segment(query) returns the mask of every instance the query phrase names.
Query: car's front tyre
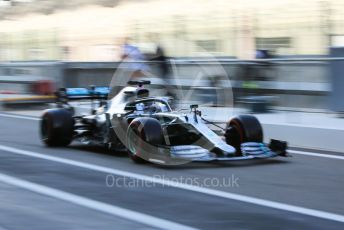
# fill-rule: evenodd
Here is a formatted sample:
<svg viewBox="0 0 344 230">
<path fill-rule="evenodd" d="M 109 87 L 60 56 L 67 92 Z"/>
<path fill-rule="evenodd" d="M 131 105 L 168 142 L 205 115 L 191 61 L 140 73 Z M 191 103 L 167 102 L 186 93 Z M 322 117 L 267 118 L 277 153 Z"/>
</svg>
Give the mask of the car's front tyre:
<svg viewBox="0 0 344 230">
<path fill-rule="evenodd" d="M 247 115 L 240 115 L 231 119 L 226 125 L 225 135 L 226 143 L 236 148 L 238 154 L 242 153 L 241 152 L 241 144 L 247 142 L 255 142 L 262 143 L 263 141 L 263 130 L 261 125 L 257 118 L 255 116 Z"/>
<path fill-rule="evenodd" d="M 129 156 L 132 161 L 139 164 L 147 162 L 150 154 L 152 154 L 155 150 L 154 146 L 158 145 L 163 143 L 163 132 L 162 127 L 158 120 L 151 118 L 146 117 L 146 118 L 140 117 L 142 118 L 137 118 L 132 121 L 129 126 L 127 132 L 127 147 Z"/>
</svg>

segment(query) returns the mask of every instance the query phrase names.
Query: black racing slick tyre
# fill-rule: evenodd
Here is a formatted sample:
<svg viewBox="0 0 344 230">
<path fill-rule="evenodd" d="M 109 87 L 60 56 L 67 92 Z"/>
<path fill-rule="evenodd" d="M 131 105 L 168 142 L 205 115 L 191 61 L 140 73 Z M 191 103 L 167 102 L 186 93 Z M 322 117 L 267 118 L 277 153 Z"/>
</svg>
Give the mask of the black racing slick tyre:
<svg viewBox="0 0 344 230">
<path fill-rule="evenodd" d="M 49 109 L 44 112 L 41 119 L 40 125 L 41 139 L 47 146 L 51 147 L 64 146 L 68 146 L 71 142 L 73 138 L 73 133 L 74 121 L 71 112 L 65 109 Z"/>
<path fill-rule="evenodd" d="M 238 154 L 239 153 L 241 152 L 240 147 L 242 143 L 249 142 L 259 142 L 259 143 L 263 142 L 263 130 L 261 125 L 257 118 L 253 116 L 249 115 L 240 115 L 238 116 L 233 118 L 226 124 L 226 128 L 225 137 L 227 144 L 228 144 L 236 148 Z"/>
<path fill-rule="evenodd" d="M 159 145 L 163 143 L 163 132 L 162 127 L 158 120 L 151 118 L 137 118 L 132 121 L 129 126 L 127 132 L 127 147 L 129 156 L 132 161 L 139 164 L 146 163 L 149 156 L 153 150 L 154 152 L 154 146 Z"/>
</svg>

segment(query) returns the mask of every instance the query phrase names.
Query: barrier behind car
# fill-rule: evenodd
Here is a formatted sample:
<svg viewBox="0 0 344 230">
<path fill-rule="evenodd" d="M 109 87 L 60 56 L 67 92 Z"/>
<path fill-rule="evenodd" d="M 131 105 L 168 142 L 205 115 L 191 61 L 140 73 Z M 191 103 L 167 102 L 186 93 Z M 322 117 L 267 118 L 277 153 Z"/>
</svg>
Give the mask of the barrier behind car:
<svg viewBox="0 0 344 230">
<path fill-rule="evenodd" d="M 328 105 L 327 101 L 331 91 L 331 84 L 329 70 L 329 61 L 334 59 L 324 58 L 304 58 L 300 59 L 271 59 L 248 61 L 229 59 L 173 59 L 170 63 L 171 74 L 170 78 L 177 76 L 178 81 L 168 81 L 182 90 L 188 90 L 191 86 L 198 89 L 201 93 L 216 87 L 221 86 L 221 79 L 229 77 L 234 93 L 235 102 L 244 97 L 259 96 L 275 96 L 274 105 L 286 107 L 296 107 L 322 109 L 327 109 Z M 122 67 L 120 62 L 57 62 L 13 62 L 0 64 L 0 83 L 4 83 L 3 76 L 11 76 L 18 79 L 29 79 L 33 77 L 38 77 L 42 80 L 48 80 L 53 81 L 56 87 L 86 87 L 89 85 L 97 85 L 101 86 L 108 85 L 113 77 L 116 70 Z M 153 86 L 167 84 L 159 78 L 159 63 L 155 62 L 145 62 L 150 68 Z M 201 73 L 201 80 L 194 86 L 194 77 Z M 18 80 L 16 85 L 26 84 L 24 80 Z"/>
</svg>

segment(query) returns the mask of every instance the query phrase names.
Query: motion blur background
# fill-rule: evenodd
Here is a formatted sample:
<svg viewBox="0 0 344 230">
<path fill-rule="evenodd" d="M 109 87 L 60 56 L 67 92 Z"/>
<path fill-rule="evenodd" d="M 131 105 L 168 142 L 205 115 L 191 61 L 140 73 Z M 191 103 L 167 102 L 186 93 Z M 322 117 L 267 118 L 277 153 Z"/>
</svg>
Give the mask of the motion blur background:
<svg viewBox="0 0 344 230">
<path fill-rule="evenodd" d="M 0 0 L 0 91 L 1 92 L 28 94 L 50 94 L 56 87 L 85 87 L 92 84 L 99 85 L 108 85 L 121 60 L 121 47 L 124 37 L 130 37 L 132 43 L 148 56 L 155 52 L 157 44 L 163 48 L 173 65 L 173 76 L 183 80 L 179 82 L 182 87 L 192 86 L 197 88 L 199 97 L 205 98 L 214 91 L 221 88 L 222 80 L 230 79 L 233 90 L 235 104 L 250 107 L 253 112 L 267 112 L 269 108 L 313 111 L 338 112 L 344 111 L 341 88 L 344 83 L 341 77 L 344 52 L 340 47 L 344 45 L 344 2 L 339 0 L 243 0 L 239 1 L 229 0 L 176 0 L 172 1 L 150 0 L 83 0 L 64 1 L 36 0 Z M 160 77 L 155 62 L 149 64 L 154 75 Z M 53 82 L 53 86 L 44 86 L 45 82 L 34 85 L 30 83 L 47 80 Z M 202 71 L 201 81 L 194 85 L 191 81 Z M 221 101 L 212 102 L 216 105 L 222 105 Z M 222 74 L 215 69 L 223 68 Z M 165 84 L 157 81 L 153 84 Z M 206 65 L 207 71 L 202 70 Z"/>
<path fill-rule="evenodd" d="M 321 56 L 329 54 L 328 47 L 344 45 L 344 2 L 339 0 L 263 0 L 259 1 L 253 0 L 216 0 L 212 1 L 200 0 L 196 2 L 191 0 L 179 0 L 171 1 L 149 0 L 138 1 L 132 0 L 75 0 L 71 1 L 27 0 L 16 0 L 10 1 L 0 0 L 0 60 L 4 61 L 23 60 L 58 60 L 81 61 L 114 61 L 118 59 L 120 37 L 130 36 L 136 44 L 147 47 L 147 43 L 152 42 L 152 35 L 158 34 L 160 43 L 164 46 L 168 55 L 175 57 L 193 57 L 198 47 L 201 47 L 216 56 L 247 59 L 255 56 L 255 49 L 267 49 L 275 56 L 281 57 L 302 56 Z M 175 38 L 192 41 L 196 47 L 183 47 L 183 44 L 174 43 Z"/>
</svg>

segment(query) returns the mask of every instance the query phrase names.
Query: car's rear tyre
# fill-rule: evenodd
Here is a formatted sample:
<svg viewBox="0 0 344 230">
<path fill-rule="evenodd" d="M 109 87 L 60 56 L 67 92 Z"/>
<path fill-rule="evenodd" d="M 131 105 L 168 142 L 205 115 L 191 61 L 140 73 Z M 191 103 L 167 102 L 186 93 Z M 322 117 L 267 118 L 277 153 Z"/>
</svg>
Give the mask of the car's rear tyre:
<svg viewBox="0 0 344 230">
<path fill-rule="evenodd" d="M 226 143 L 236 148 L 238 154 L 242 153 L 241 152 L 240 147 L 242 143 L 249 142 L 259 142 L 259 143 L 263 142 L 263 130 L 261 125 L 257 118 L 253 116 L 249 115 L 240 115 L 238 116 L 233 118 L 227 123 L 226 128 L 225 139 L 226 137 Z"/>
<path fill-rule="evenodd" d="M 73 133 L 74 121 L 71 112 L 65 109 L 50 109 L 45 111 L 42 117 L 40 125 L 41 137 L 42 141 L 48 146 L 52 147 L 61 146 L 66 146 L 70 144 L 73 138 Z"/>
<path fill-rule="evenodd" d="M 136 163 L 141 164 L 147 162 L 147 160 L 152 151 L 154 151 L 154 146 L 158 145 L 163 143 L 163 132 L 162 127 L 158 120 L 151 118 L 135 118 L 130 124 L 127 131 L 127 147 L 129 156 L 132 161 Z"/>
</svg>

